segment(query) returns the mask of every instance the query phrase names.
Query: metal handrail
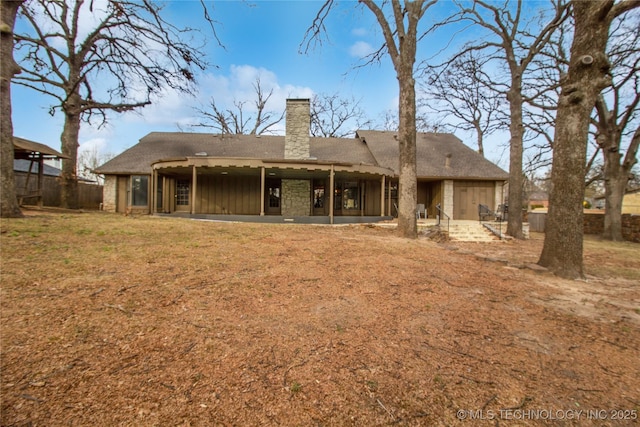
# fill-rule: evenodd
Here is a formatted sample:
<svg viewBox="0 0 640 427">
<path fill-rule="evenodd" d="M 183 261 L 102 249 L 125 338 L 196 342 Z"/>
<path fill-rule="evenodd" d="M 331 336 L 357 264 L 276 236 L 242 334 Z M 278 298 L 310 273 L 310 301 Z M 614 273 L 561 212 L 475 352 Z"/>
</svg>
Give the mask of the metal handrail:
<svg viewBox="0 0 640 427">
<path fill-rule="evenodd" d="M 501 226 L 503 216 L 502 213 L 499 214 L 490 210 L 488 206 L 481 204 L 478 205 L 479 222 L 482 223 L 483 218 L 487 216 L 493 217 L 494 221 L 498 223 L 498 236 L 502 241 L 502 224 Z M 495 235 L 495 231 L 490 229 Z"/>
<path fill-rule="evenodd" d="M 439 228 L 442 215 L 448 220 L 447 221 L 447 233 L 449 232 L 450 218 L 444 211 L 442 211 L 440 203 L 439 202 L 436 206 L 436 209 L 438 213 L 437 218 L 437 224 L 436 224 Z"/>
<path fill-rule="evenodd" d="M 497 216 L 487 205 L 479 204 L 478 205 L 478 210 L 479 222 L 482 222 L 484 218 L 489 217 L 491 217 L 496 218 Z"/>
</svg>

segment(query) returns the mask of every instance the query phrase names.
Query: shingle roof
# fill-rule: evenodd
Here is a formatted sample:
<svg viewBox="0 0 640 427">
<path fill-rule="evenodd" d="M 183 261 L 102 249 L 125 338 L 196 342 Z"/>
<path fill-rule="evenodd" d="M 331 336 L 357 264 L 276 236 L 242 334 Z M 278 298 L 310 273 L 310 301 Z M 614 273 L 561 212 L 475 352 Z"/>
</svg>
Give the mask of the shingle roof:
<svg viewBox="0 0 640 427">
<path fill-rule="evenodd" d="M 417 173 L 418 178 L 450 178 L 483 179 L 490 180 L 494 179 L 505 180 L 509 174 L 462 143 L 462 141 L 452 134 L 436 133 L 418 133 L 416 141 Z M 389 168 L 398 173 L 399 165 L 399 147 L 395 138 L 396 132 L 386 131 L 373 131 L 359 130 L 356 135 L 364 140 L 380 166 Z M 447 154 L 451 155 L 448 168 L 447 166 Z"/>
<path fill-rule="evenodd" d="M 207 156 L 225 158 L 243 158 L 269 160 L 284 160 L 284 136 L 224 135 L 201 133 L 161 132 L 152 132 L 141 139 L 140 142 L 95 170 L 97 174 L 150 174 L 151 164 L 159 160 L 191 157 L 205 152 Z M 466 146 L 457 138 L 450 134 L 420 133 L 417 138 L 418 178 L 460 178 L 483 179 L 506 179 L 508 174 Z M 310 155 L 320 161 L 381 166 L 398 172 L 398 144 L 394 137 L 394 132 L 376 131 L 357 131 L 357 138 L 310 138 Z M 446 153 L 451 153 L 450 167 L 445 166 Z"/>
<path fill-rule="evenodd" d="M 220 135 L 200 133 L 182 133 L 152 132 L 141 139 L 139 143 L 97 168 L 94 172 L 104 174 L 146 174 L 150 172 L 151 164 L 159 160 L 164 159 L 191 157 L 199 153 L 206 153 L 207 156 L 225 158 L 245 158 L 269 160 L 284 160 L 284 136 L 226 135 Z M 362 141 L 352 138 L 312 138 L 310 140 L 310 155 L 322 161 L 329 161 L 358 164 L 362 163 L 376 165 L 375 159 Z"/>
<path fill-rule="evenodd" d="M 49 157 L 68 158 L 68 157 L 50 147 L 46 145 L 22 138 L 14 136 L 13 140 L 14 146 L 14 151 L 17 155 L 22 154 L 40 153 L 44 156 Z"/>
</svg>

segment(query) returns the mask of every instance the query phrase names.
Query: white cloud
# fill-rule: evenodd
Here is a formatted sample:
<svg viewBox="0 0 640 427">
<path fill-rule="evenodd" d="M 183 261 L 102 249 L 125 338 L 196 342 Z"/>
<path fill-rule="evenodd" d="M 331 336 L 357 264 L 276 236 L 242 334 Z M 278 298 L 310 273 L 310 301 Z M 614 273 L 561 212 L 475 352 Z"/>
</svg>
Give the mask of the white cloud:
<svg viewBox="0 0 640 427">
<path fill-rule="evenodd" d="M 352 45 L 349 49 L 350 55 L 359 58 L 363 58 L 369 55 L 376 50 L 368 43 L 363 41 L 358 41 Z"/>
<path fill-rule="evenodd" d="M 273 71 L 260 67 L 256 67 L 249 65 L 231 65 L 228 75 L 220 75 L 208 74 L 202 79 L 198 99 L 201 104 L 208 105 L 211 99 L 215 100 L 217 106 L 221 108 L 233 108 L 233 102 L 246 102 L 245 109 L 249 112 L 255 111 L 253 103 L 256 97 L 256 90 L 254 86 L 258 78 L 264 95 L 273 92 L 266 108 L 273 111 L 284 111 L 286 98 L 312 98 L 314 91 L 308 87 L 287 84 L 281 85 L 277 76 Z"/>
<path fill-rule="evenodd" d="M 147 133 L 153 131 L 205 131 L 204 129 L 192 127 L 200 121 L 197 109 L 206 110 L 213 97 L 219 109 L 235 109 L 234 102 L 246 102 L 243 110 L 249 114 L 255 111 L 254 103 L 256 95 L 254 86 L 258 77 L 264 93 L 273 92 L 266 109 L 277 113 L 284 112 L 287 98 L 312 98 L 314 91 L 308 87 L 280 83 L 276 74 L 272 71 L 265 68 L 248 65 L 232 65 L 226 74 L 207 73 L 200 76 L 195 97 L 167 89 L 154 99 L 152 104 L 135 112 L 130 112 L 116 116 L 110 116 L 113 122 L 118 121 L 117 130 L 108 125 L 100 129 L 83 128 L 83 145 L 101 138 L 111 142 L 106 142 L 100 152 L 119 151 L 126 146 L 130 146 Z M 280 126 L 271 129 L 278 134 L 284 131 L 284 121 Z"/>
<path fill-rule="evenodd" d="M 82 142 L 79 148 L 79 152 L 90 152 L 103 153 L 107 147 L 107 138 L 94 138 Z"/>
<path fill-rule="evenodd" d="M 190 121 L 194 114 L 191 106 L 194 102 L 194 98 L 187 94 L 179 92 L 169 88 L 165 88 L 160 93 L 153 96 L 151 105 L 139 109 L 133 112 L 126 113 L 123 117 L 124 121 L 130 123 L 144 123 L 152 125 L 159 125 L 163 126 L 183 124 Z"/>
<path fill-rule="evenodd" d="M 351 31 L 352 35 L 359 37 L 363 37 L 368 34 L 368 32 L 365 28 L 359 27 L 360 28 L 355 28 Z"/>
</svg>

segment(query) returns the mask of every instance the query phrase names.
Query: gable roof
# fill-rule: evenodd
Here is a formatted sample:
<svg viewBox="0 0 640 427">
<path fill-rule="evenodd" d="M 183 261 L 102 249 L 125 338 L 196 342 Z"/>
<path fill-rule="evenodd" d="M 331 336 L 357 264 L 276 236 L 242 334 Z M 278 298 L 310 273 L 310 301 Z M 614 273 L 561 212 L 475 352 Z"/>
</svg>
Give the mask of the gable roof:
<svg viewBox="0 0 640 427">
<path fill-rule="evenodd" d="M 452 134 L 438 133 L 418 133 L 416 141 L 417 173 L 418 178 L 457 178 L 491 180 L 504 180 L 508 179 L 508 173 L 483 157 L 478 153 L 462 143 L 462 141 Z M 399 169 L 399 146 L 395 138 L 397 133 L 390 131 L 376 131 L 358 130 L 357 135 L 365 142 L 380 166 L 390 168 L 397 174 Z M 447 166 L 447 157 L 450 153 L 449 166 Z"/>
<path fill-rule="evenodd" d="M 139 143 L 97 168 L 94 172 L 102 174 L 150 174 L 151 165 L 159 160 L 178 159 L 199 155 L 221 158 L 242 158 L 277 161 L 284 160 L 285 136 L 225 135 L 202 133 L 164 132 L 152 132 L 141 139 Z M 418 133 L 417 138 L 418 178 L 455 178 L 496 180 L 504 180 L 508 178 L 507 173 L 465 145 L 452 134 Z M 358 131 L 355 138 L 322 138 L 310 137 L 310 156 L 320 161 L 340 163 L 370 165 L 383 167 L 393 170 L 397 175 L 399 166 L 398 161 L 399 155 L 398 144 L 394 137 L 395 132 L 379 131 Z M 451 154 L 449 168 L 445 163 L 447 153 Z"/>
</svg>

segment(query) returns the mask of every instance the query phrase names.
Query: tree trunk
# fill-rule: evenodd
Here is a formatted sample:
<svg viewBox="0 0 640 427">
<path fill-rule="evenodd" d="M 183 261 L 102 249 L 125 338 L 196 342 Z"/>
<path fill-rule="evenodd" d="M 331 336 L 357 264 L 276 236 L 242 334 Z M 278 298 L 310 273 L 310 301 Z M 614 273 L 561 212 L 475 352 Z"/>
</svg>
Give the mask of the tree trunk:
<svg viewBox="0 0 640 427">
<path fill-rule="evenodd" d="M 10 89 L 12 77 L 21 71 L 13 58 L 13 30 L 18 9 L 23 1 L 8 1 L 2 0 L 0 8 L 0 105 L 1 110 L 0 117 L 0 211 L 0 216 L 4 218 L 11 217 L 22 217 L 23 215 L 17 202 L 14 172 L 14 154 L 11 97 Z"/>
<path fill-rule="evenodd" d="M 478 153 L 483 157 L 485 157 L 484 154 L 483 139 L 484 141 L 484 133 L 480 124 L 478 120 L 474 121 L 473 125 L 475 129 L 477 137 Z"/>
<path fill-rule="evenodd" d="M 573 1 L 575 28 L 568 73 L 562 84 L 562 91 L 559 99 L 554 140 L 551 179 L 550 205 L 546 221 L 546 234 L 539 264 L 548 268 L 557 275 L 568 278 L 584 278 L 583 259 L 583 206 L 585 166 L 590 118 L 598 95 L 611 81 L 607 73 L 610 67 L 606 54 L 606 47 L 611 19 L 605 8 L 612 6 L 614 2 Z"/>
<path fill-rule="evenodd" d="M 79 141 L 79 134 L 81 122 L 80 105 L 81 99 L 78 94 L 72 94 L 64 105 L 65 120 L 63 130 L 61 137 L 61 153 L 68 157 L 62 160 L 61 186 L 61 207 L 69 209 L 78 209 L 78 192 L 77 165 Z"/>
<path fill-rule="evenodd" d="M 623 241 L 622 230 L 622 204 L 626 189 L 632 169 L 637 162 L 637 152 L 640 145 L 640 126 L 635 132 L 629 145 L 623 161 L 621 163 L 620 143 L 621 141 L 619 132 L 602 134 L 598 142 L 603 151 L 604 159 L 605 203 L 605 211 L 603 239 L 618 241 Z M 609 126 L 610 130 L 614 126 Z"/>
<path fill-rule="evenodd" d="M 414 239 L 417 235 L 417 225 L 415 212 L 417 200 L 416 140 L 416 120 L 415 87 L 413 75 L 413 67 L 410 63 L 406 68 L 398 71 L 399 87 L 399 130 L 398 134 L 399 152 L 399 205 L 398 228 L 400 235 Z"/>
<path fill-rule="evenodd" d="M 628 182 L 629 172 L 624 169 L 620 164 L 620 159 L 621 155 L 617 151 L 613 152 L 604 152 L 605 202 L 605 210 L 603 238 L 615 241 L 622 241 L 622 223 L 621 219 L 622 211 L 622 203 L 626 187 Z"/>
<path fill-rule="evenodd" d="M 510 161 L 509 170 L 508 213 L 507 234 L 518 239 L 524 239 L 522 224 L 523 188 L 524 184 L 523 173 L 523 108 L 521 74 L 521 70 L 515 70 L 511 72 L 513 76 L 510 90 L 507 97 L 510 105 Z"/>
</svg>

